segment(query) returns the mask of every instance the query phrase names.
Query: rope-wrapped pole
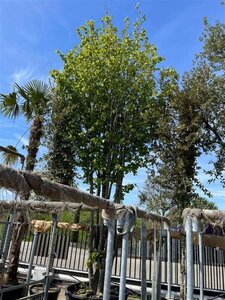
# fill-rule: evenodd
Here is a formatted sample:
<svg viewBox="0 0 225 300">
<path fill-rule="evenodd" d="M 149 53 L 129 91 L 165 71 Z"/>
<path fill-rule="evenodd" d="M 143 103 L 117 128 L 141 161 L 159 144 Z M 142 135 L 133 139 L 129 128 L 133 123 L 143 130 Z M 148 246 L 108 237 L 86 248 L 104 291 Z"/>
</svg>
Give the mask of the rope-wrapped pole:
<svg viewBox="0 0 225 300">
<path fill-rule="evenodd" d="M 125 206 L 118 204 L 116 204 L 109 200 L 82 191 L 73 187 L 68 186 L 61 184 L 45 179 L 41 178 L 41 176 L 35 173 L 23 171 L 19 171 L 1 164 L 0 165 L 0 187 L 4 187 L 4 188 L 18 192 L 21 196 L 29 194 L 32 190 L 37 196 L 42 196 L 52 200 L 56 199 L 63 202 L 78 203 L 91 207 L 96 209 L 97 208 L 101 210 L 106 209 L 117 209 Z M 146 212 L 137 208 L 137 217 L 142 218 L 147 218 L 157 222 L 165 222 L 168 224 L 170 223 L 168 218 L 156 215 L 156 214 Z"/>
</svg>

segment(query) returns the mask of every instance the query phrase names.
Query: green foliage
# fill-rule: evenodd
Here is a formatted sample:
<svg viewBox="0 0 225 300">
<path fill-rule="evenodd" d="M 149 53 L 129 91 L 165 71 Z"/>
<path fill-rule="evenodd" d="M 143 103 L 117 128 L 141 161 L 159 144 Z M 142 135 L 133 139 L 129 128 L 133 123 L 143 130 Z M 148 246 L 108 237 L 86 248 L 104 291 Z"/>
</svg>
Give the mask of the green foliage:
<svg viewBox="0 0 225 300">
<path fill-rule="evenodd" d="M 204 209 L 217 210 L 218 208 L 215 203 L 206 199 L 202 197 L 197 197 L 195 198 L 194 198 L 191 204 L 191 207 L 195 208 Z"/>
<path fill-rule="evenodd" d="M 223 174 L 225 163 L 224 148 L 225 102 L 225 87 L 224 64 L 225 43 L 224 24 L 218 23 L 212 26 L 205 21 L 205 29 L 202 39 L 204 43 L 202 52 L 198 55 L 191 71 L 185 73 L 180 83 L 178 77 L 174 70 L 163 70 L 160 74 L 159 83 L 158 112 L 159 116 L 158 131 L 158 140 L 154 145 L 153 158 L 156 160 L 154 165 L 149 171 L 149 175 L 147 185 L 147 192 L 145 191 L 140 194 L 140 200 L 143 202 L 150 201 L 149 208 L 156 210 L 161 214 L 169 213 L 170 206 L 176 209 L 179 216 L 185 207 L 199 205 L 203 207 L 214 208 L 213 204 L 209 202 L 200 201 L 195 189 L 196 185 L 200 188 L 207 194 L 209 193 L 197 178 L 199 167 L 197 164 L 197 157 L 204 153 L 213 152 L 216 156 L 216 160 L 214 163 L 214 170 L 208 172 L 217 178 Z"/>
<path fill-rule="evenodd" d="M 101 268 L 103 266 L 99 265 L 99 262 L 103 261 L 100 259 L 104 256 L 106 255 L 103 252 L 99 251 L 95 251 L 93 252 L 89 255 L 89 256 L 87 260 L 87 267 L 90 268 L 93 264 L 97 264 L 96 266 L 97 268 Z"/>
<path fill-rule="evenodd" d="M 51 88 L 45 83 L 39 80 L 32 80 L 21 86 L 14 82 L 14 92 L 7 94 L 0 94 L 0 101 L 1 99 L 0 107 L 2 114 L 6 116 L 16 118 L 21 112 L 25 116 L 28 121 L 32 119 L 35 115 L 39 115 L 44 113 L 49 106 L 47 105 L 51 99 Z"/>
<path fill-rule="evenodd" d="M 60 118 L 70 117 L 70 128 L 67 127 L 71 147 L 74 149 L 75 161 L 84 173 L 84 181 L 90 185 L 90 191 L 96 188 L 96 193 L 106 198 L 110 198 L 113 184 L 115 187 L 114 201 L 121 201 L 124 193 L 130 190 L 132 186 L 123 187 L 123 179 L 126 174 L 131 172 L 135 174 L 139 167 L 146 165 L 145 159 L 155 132 L 156 120 L 154 103 L 156 94 L 155 73 L 157 64 L 163 60 L 157 54 L 155 46 L 149 43 L 146 33 L 142 26 L 145 18 L 139 15 L 132 34 L 129 29 L 129 20 L 125 19 L 124 28 L 120 34 L 112 22 L 112 18 L 106 14 L 102 19 L 101 26 L 97 28 L 94 21 L 89 21 L 77 31 L 81 42 L 66 54 L 59 53 L 64 63 L 63 71 L 52 70 L 51 74 L 55 81 L 58 99 L 66 108 Z M 57 118 L 56 114 L 53 118 Z"/>
<path fill-rule="evenodd" d="M 205 29 L 203 34 L 200 40 L 204 43 L 203 48 L 203 50 L 200 56 L 207 60 L 214 69 L 224 71 L 225 67 L 225 24 L 223 23 L 217 22 L 216 24 L 212 25 L 209 24 L 206 18 L 204 20 Z"/>
<path fill-rule="evenodd" d="M 196 174 L 196 158 L 200 155 L 199 146 L 199 125 L 197 112 L 195 108 L 195 103 L 193 98 L 191 98 L 179 84 L 177 73 L 172 69 L 161 71 L 159 79 L 158 111 L 159 119 L 157 133 L 159 138 L 154 145 L 153 152 L 155 159 L 155 164 L 149 169 L 149 184 L 152 186 L 155 193 L 154 198 L 154 203 L 160 205 L 161 214 L 165 214 L 171 204 L 179 207 L 180 211 L 187 207 L 194 195 L 193 184 Z"/>
<path fill-rule="evenodd" d="M 70 127 L 72 123 L 72 117 L 70 108 L 65 105 L 64 101 L 60 101 L 55 95 L 55 99 L 53 103 L 51 117 L 51 122 L 48 124 L 46 132 L 46 145 L 48 149 L 48 154 L 44 156 L 47 161 L 46 169 L 48 173 L 49 178 L 63 184 L 70 185 L 75 185 L 75 177 L 79 177 L 76 173 L 76 153 L 74 147 L 74 141 L 72 138 L 71 134 L 65 134 L 70 132 Z"/>
<path fill-rule="evenodd" d="M 0 99 L 2 100 L 0 104 L 0 109 L 4 116 L 5 115 L 7 117 L 16 118 L 19 114 L 20 110 L 19 106 L 17 102 L 17 93 L 14 92 L 7 95 L 1 94 L 0 95 Z"/>
<path fill-rule="evenodd" d="M 156 213 L 160 215 L 168 217 L 172 223 L 180 223 L 181 220 L 180 215 L 182 211 L 180 203 L 176 203 L 172 197 L 174 196 L 174 192 L 172 188 L 172 185 L 166 189 L 165 187 L 156 175 L 155 177 L 149 174 L 148 178 L 146 182 L 145 187 L 141 193 L 139 194 L 140 204 L 145 206 L 148 210 Z M 208 200 L 195 194 L 189 199 L 188 207 L 192 208 L 207 209 L 215 210 L 218 209 L 214 202 Z"/>
</svg>

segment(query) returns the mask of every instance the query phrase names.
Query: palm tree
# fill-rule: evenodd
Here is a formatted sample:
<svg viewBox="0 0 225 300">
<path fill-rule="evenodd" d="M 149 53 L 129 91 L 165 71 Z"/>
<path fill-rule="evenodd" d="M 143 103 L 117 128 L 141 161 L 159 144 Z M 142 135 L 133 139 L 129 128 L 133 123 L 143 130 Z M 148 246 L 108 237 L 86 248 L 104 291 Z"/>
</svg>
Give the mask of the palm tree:
<svg viewBox="0 0 225 300">
<path fill-rule="evenodd" d="M 29 171 L 33 171 L 36 163 L 36 158 L 42 135 L 43 135 L 43 128 L 44 118 L 50 109 L 50 105 L 52 97 L 52 90 L 50 86 L 38 80 L 33 80 L 21 86 L 15 83 L 13 92 L 8 94 L 0 94 L 0 111 L 4 116 L 14 118 L 21 114 L 26 118 L 27 122 L 33 121 L 30 128 L 29 141 L 27 149 L 27 154 L 25 162 L 25 170 Z M 9 284 L 13 284 L 17 283 L 17 273 L 19 261 L 20 246 L 27 228 L 26 223 L 26 217 L 22 211 L 18 211 L 15 224 L 23 224 L 20 226 L 16 225 L 13 230 L 12 241 L 9 257 L 8 270 L 6 278 L 6 282 Z M 16 156 L 16 150 L 14 147 L 14 153 L 10 154 Z M 25 198 L 28 199 L 30 195 L 26 195 Z M 10 145 L 6 148 L 10 149 Z"/>
<path fill-rule="evenodd" d="M 52 91 L 51 87 L 47 84 L 39 80 L 33 80 L 20 87 L 16 82 L 14 85 L 14 92 L 7 94 L 0 94 L 0 110 L 3 115 L 7 117 L 16 118 L 20 113 L 24 116 L 28 122 L 32 121 L 32 124 L 30 128 L 29 144 L 28 144 L 26 161 L 25 170 L 29 171 L 33 171 L 36 161 L 37 152 L 39 147 L 41 138 L 43 134 L 43 127 L 44 117 L 50 109 L 50 105 L 52 98 Z"/>
</svg>

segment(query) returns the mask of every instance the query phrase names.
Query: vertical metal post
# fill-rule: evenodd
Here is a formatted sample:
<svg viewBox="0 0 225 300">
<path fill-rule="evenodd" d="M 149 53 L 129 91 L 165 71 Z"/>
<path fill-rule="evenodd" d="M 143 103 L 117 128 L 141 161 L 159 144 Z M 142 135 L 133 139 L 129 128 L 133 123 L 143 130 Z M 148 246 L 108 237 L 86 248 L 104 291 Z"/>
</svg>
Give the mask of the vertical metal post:
<svg viewBox="0 0 225 300">
<path fill-rule="evenodd" d="M 154 257 L 153 255 L 154 261 L 153 271 L 152 282 L 152 299 L 155 300 L 156 300 L 157 289 L 157 285 L 156 281 L 157 277 L 157 246 L 156 242 L 157 244 L 156 238 L 157 240 L 156 224 L 154 220 L 153 226 L 154 242 Z"/>
<path fill-rule="evenodd" d="M 50 280 L 49 278 L 50 272 L 51 272 L 54 259 L 55 244 L 56 238 L 56 233 L 58 218 L 57 214 L 53 214 L 52 216 L 53 224 L 51 232 L 49 245 L 48 258 L 46 269 L 46 275 L 44 287 L 44 295 L 43 300 L 47 300 L 48 296 L 48 292 Z"/>
<path fill-rule="evenodd" d="M 129 232 L 127 232 L 123 234 L 122 243 L 121 263 L 121 265 L 120 281 L 119 300 L 123 300 L 125 299 L 126 283 L 126 273 L 127 265 L 128 247 L 128 242 Z M 129 219 L 129 215 L 128 211 L 126 211 L 125 216 L 125 223 L 128 223 Z"/>
<path fill-rule="evenodd" d="M 167 299 L 171 299 L 171 292 L 172 276 L 172 263 L 171 256 L 171 239 L 170 228 L 167 224 L 167 283 L 168 287 L 167 294 Z"/>
<path fill-rule="evenodd" d="M 193 250 L 192 231 L 192 218 L 189 216 L 187 216 L 185 224 L 186 238 L 186 260 L 187 278 L 186 282 L 187 286 L 187 300 L 193 300 L 193 280 L 194 276 L 193 271 Z"/>
<path fill-rule="evenodd" d="M 12 234 L 13 224 L 12 225 L 14 218 L 14 213 L 10 212 L 9 219 L 7 224 L 7 228 L 6 232 L 5 239 L 3 247 L 2 258 L 2 265 L 4 268 L 4 266 L 6 262 L 9 250 L 11 238 Z"/>
<path fill-rule="evenodd" d="M 201 228 L 198 233 L 199 250 L 199 262 L 200 278 L 200 300 L 203 300 L 204 298 L 204 276 L 203 259 L 203 246 L 202 235 Z"/>
<path fill-rule="evenodd" d="M 113 253 L 114 245 L 115 227 L 115 219 L 112 219 L 108 221 L 108 235 L 107 242 L 106 261 L 105 276 L 104 280 L 103 299 L 104 300 L 109 300 L 110 298 L 110 291 L 111 277 L 112 271 Z"/>
<path fill-rule="evenodd" d="M 27 276 L 26 281 L 26 283 L 29 283 L 30 282 L 32 270 L 34 257 L 37 246 L 38 239 L 39 235 L 39 232 L 34 232 L 34 236 L 32 246 L 30 258 L 29 263 Z M 29 289 L 27 285 L 27 293 Z"/>
<path fill-rule="evenodd" d="M 37 246 L 38 239 L 39 235 L 39 232 L 34 232 L 34 236 L 32 246 L 30 258 L 29 263 L 27 277 L 26 279 L 26 283 L 29 283 L 30 281 L 32 270 L 34 257 Z"/>
<path fill-rule="evenodd" d="M 141 275 L 141 298 L 142 300 L 146 300 L 147 298 L 147 290 L 146 273 L 146 266 L 147 248 L 147 238 L 145 221 L 146 220 L 142 219 L 141 230 L 141 270 L 142 274 Z"/>
<path fill-rule="evenodd" d="M 158 244 L 157 259 L 157 269 L 156 292 L 156 299 L 159 300 L 161 299 L 161 262 L 162 242 L 162 222 L 160 223 L 159 240 Z"/>
</svg>

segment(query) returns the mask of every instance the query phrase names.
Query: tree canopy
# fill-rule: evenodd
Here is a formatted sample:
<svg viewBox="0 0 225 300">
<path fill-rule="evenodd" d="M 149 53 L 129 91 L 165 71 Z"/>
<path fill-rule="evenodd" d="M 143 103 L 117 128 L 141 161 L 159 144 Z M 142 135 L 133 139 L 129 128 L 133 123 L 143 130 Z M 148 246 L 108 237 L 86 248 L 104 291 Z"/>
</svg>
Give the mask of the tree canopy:
<svg viewBox="0 0 225 300">
<path fill-rule="evenodd" d="M 185 73 L 180 81 L 175 71 L 171 69 L 162 71 L 159 80 L 159 89 L 158 100 L 160 104 L 158 107 L 159 111 L 159 115 L 158 138 L 154 146 L 155 163 L 150 169 L 148 177 L 147 187 L 154 187 L 150 193 L 152 201 L 161 205 L 161 210 L 166 211 L 170 205 L 175 205 L 181 213 L 185 207 L 191 206 L 194 200 L 198 198 L 196 190 L 196 186 L 200 187 L 205 193 L 209 195 L 208 191 L 198 179 L 198 174 L 199 166 L 196 159 L 202 154 L 213 153 L 215 157 L 214 162 L 214 169 L 208 172 L 216 178 L 220 177 L 223 181 L 223 174 L 225 163 L 224 148 L 225 128 L 224 118 L 225 90 L 224 61 L 225 45 L 224 41 L 225 33 L 225 29 L 224 24 L 218 23 L 214 25 L 210 25 L 205 21 L 205 30 L 201 39 L 204 42 L 202 52 L 198 54 L 191 70 Z M 142 193 L 139 197 L 143 200 L 146 199 L 146 195 Z"/>
<path fill-rule="evenodd" d="M 107 13 L 102 19 L 101 27 L 97 27 L 94 21 L 88 21 L 85 25 L 78 29 L 78 34 L 80 38 L 80 44 L 76 46 L 66 54 L 60 54 L 64 64 L 63 71 L 53 70 L 51 73 L 56 85 L 56 90 L 60 102 L 68 108 L 64 113 L 70 116 L 70 126 L 67 133 L 71 138 L 71 143 L 75 153 L 77 166 L 81 168 L 84 174 L 84 180 L 91 185 L 90 191 L 95 189 L 96 193 L 110 199 L 111 192 L 115 189 L 114 198 L 116 202 L 121 201 L 125 192 L 132 188 L 132 185 L 123 186 L 124 175 L 130 172 L 135 174 L 139 167 L 146 164 L 145 159 L 154 136 L 156 124 L 155 103 L 156 88 L 155 73 L 158 64 L 163 59 L 157 55 L 155 46 L 149 43 L 146 32 L 142 27 L 145 18 L 140 15 L 134 26 L 134 31 L 130 33 L 129 19 L 125 19 L 123 31 L 119 33 L 117 28 L 113 25 L 111 17 Z M 53 118 L 57 118 L 56 114 Z"/>
</svg>

